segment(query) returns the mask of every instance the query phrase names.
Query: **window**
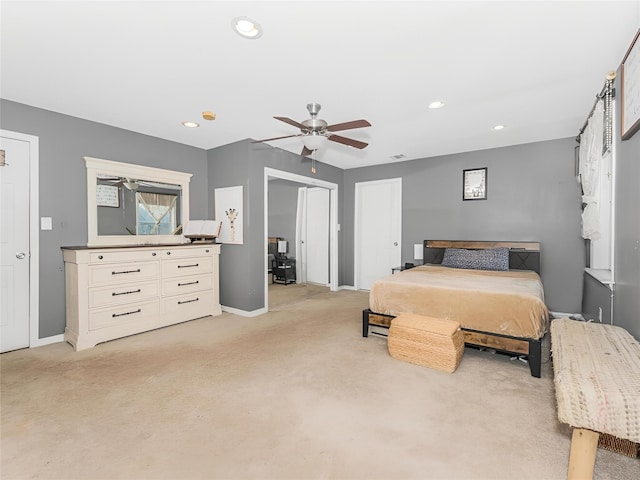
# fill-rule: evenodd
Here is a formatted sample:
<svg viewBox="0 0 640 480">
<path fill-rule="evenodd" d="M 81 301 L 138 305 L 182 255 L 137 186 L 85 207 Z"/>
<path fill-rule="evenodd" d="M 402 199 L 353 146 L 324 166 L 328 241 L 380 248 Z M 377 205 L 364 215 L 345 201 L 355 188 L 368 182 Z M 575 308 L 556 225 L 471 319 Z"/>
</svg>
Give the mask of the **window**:
<svg viewBox="0 0 640 480">
<path fill-rule="evenodd" d="M 177 195 L 147 192 L 136 192 L 137 214 L 137 221 L 136 223 L 138 235 L 169 235 L 173 234 L 177 227 Z"/>
</svg>

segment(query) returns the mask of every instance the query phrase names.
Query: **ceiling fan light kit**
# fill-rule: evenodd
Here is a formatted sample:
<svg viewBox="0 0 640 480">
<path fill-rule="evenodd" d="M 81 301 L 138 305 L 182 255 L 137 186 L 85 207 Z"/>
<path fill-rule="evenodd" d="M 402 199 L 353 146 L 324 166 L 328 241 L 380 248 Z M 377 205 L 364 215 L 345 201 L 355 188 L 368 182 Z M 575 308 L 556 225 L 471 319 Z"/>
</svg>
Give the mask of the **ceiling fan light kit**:
<svg viewBox="0 0 640 480">
<path fill-rule="evenodd" d="M 303 143 L 306 148 L 312 151 L 316 150 L 323 146 L 327 140 L 327 136 L 316 132 L 311 132 L 301 137 Z"/>
<path fill-rule="evenodd" d="M 330 125 L 325 120 L 316 118 L 322 106 L 318 103 L 309 103 L 306 108 L 312 118 L 299 122 L 287 117 L 274 117 L 275 119 L 296 127 L 301 131 L 297 134 L 269 138 L 255 141 L 252 143 L 258 143 L 287 138 L 300 137 L 304 146 L 300 156 L 308 156 L 320 148 L 327 140 L 360 149 L 365 148 L 368 144 L 360 141 L 335 134 L 333 132 L 372 126 L 369 122 L 363 119 Z M 312 172 L 315 173 L 315 165 L 312 165 Z M 315 162 L 315 156 L 311 159 Z"/>
</svg>

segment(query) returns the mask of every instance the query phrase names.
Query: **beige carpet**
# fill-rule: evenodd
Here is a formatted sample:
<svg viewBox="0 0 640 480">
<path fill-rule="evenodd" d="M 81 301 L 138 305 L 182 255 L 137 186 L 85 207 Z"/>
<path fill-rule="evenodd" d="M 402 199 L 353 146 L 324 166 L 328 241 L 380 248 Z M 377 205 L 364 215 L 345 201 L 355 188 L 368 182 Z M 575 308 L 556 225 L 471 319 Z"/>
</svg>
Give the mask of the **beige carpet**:
<svg viewBox="0 0 640 480">
<path fill-rule="evenodd" d="M 399 361 L 389 357 L 383 337 L 361 338 L 361 310 L 367 303 L 367 293 L 348 291 L 322 293 L 301 301 L 290 291 L 291 303 L 260 317 L 244 318 L 229 314 L 199 320 L 106 343 L 79 353 L 64 343 L 1 355 L 1 478 L 18 479 L 246 479 L 560 479 L 565 478 L 570 439 L 568 428 L 557 423 L 551 367 L 544 364 L 542 380 L 530 377 L 527 365 L 503 356 L 467 349 L 456 373 L 447 374 Z M 640 461 L 599 449 L 595 471 L 597 479 L 638 479 Z"/>
<path fill-rule="evenodd" d="M 287 285 L 274 283 L 268 285 L 269 303 L 269 310 L 278 310 L 289 307 L 296 303 L 307 300 L 319 295 L 329 292 L 329 288 L 313 284 L 289 284 Z"/>
</svg>

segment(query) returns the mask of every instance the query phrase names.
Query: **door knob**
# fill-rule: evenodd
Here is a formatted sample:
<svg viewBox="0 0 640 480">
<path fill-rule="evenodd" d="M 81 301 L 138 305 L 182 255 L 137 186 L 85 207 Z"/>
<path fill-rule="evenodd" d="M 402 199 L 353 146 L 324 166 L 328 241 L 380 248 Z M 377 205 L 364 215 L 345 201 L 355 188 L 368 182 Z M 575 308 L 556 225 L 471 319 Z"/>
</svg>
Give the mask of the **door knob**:
<svg viewBox="0 0 640 480">
<path fill-rule="evenodd" d="M 396 242 L 394 242 L 394 246 L 398 246 L 398 243 Z"/>
<path fill-rule="evenodd" d="M 24 254 L 26 253 L 21 252 L 16 254 L 16 258 L 20 259 L 24 259 L 26 255 Z"/>
</svg>

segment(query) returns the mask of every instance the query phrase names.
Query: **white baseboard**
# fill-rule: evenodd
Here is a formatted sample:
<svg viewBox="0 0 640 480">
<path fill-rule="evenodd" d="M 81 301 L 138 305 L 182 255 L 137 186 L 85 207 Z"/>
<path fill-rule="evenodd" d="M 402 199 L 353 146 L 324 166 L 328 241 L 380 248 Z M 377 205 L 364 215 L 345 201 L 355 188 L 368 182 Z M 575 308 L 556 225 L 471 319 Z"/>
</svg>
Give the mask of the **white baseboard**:
<svg viewBox="0 0 640 480">
<path fill-rule="evenodd" d="M 354 286 L 350 285 L 342 285 L 337 288 L 338 292 L 340 290 L 351 290 L 355 291 L 356 290 Z"/>
<path fill-rule="evenodd" d="M 232 307 L 228 307 L 223 305 L 222 307 L 222 311 L 245 317 L 253 317 L 258 316 L 264 314 L 268 312 L 268 308 L 263 308 L 252 311 L 246 311 L 238 309 Z"/>
</svg>

